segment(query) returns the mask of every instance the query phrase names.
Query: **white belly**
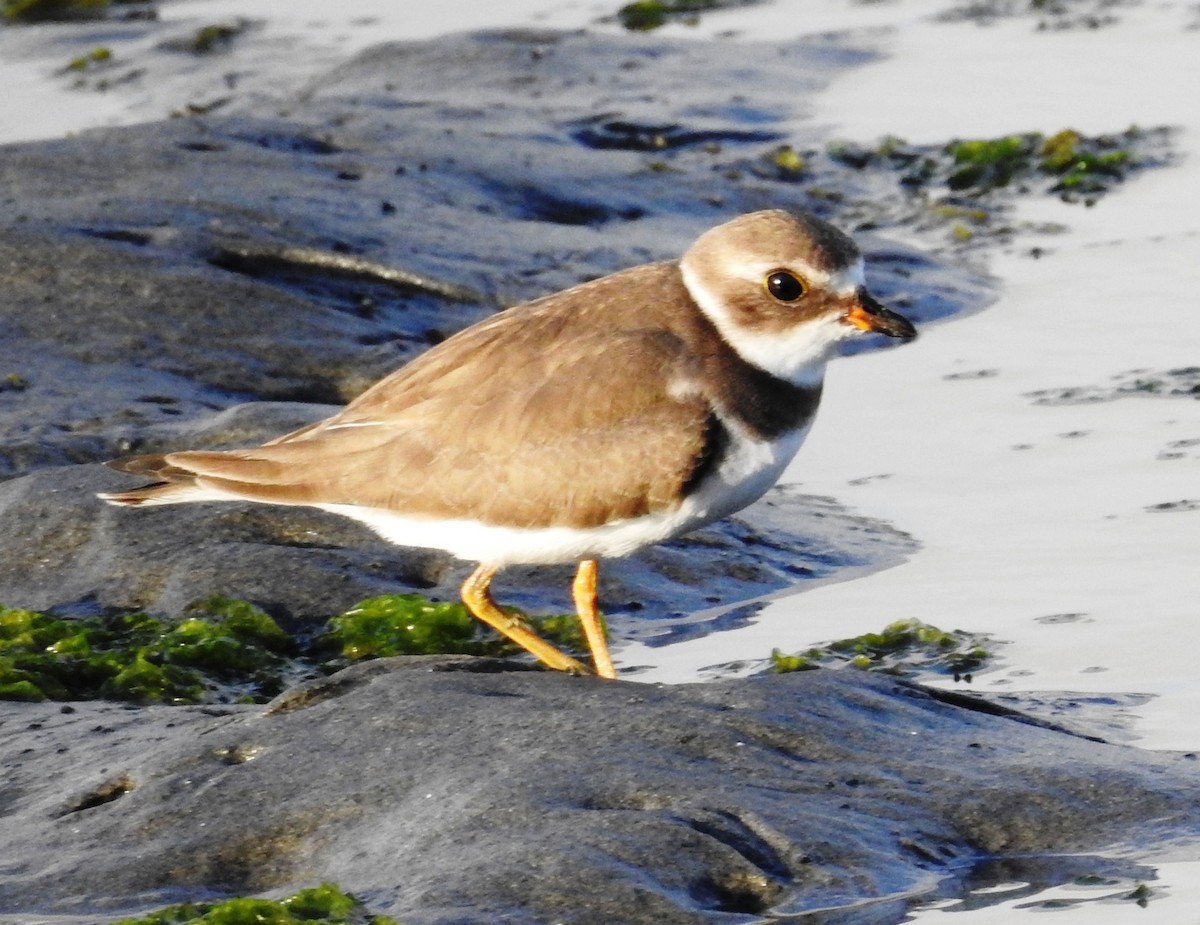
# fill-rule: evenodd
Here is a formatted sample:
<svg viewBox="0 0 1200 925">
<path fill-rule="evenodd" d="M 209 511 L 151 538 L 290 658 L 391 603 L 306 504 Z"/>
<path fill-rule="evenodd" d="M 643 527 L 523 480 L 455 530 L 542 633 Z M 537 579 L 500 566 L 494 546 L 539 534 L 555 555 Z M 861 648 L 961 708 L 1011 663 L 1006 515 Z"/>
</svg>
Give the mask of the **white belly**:
<svg viewBox="0 0 1200 925">
<path fill-rule="evenodd" d="M 322 509 L 360 521 L 396 545 L 444 550 L 461 559 L 500 567 L 513 564 L 543 564 L 576 562 L 583 559 L 625 556 L 644 546 L 668 540 L 740 510 L 758 499 L 775 483 L 804 440 L 808 429 L 804 427 L 773 442 L 755 441 L 731 428 L 731 441 L 720 464 L 693 493 L 671 510 L 586 528 L 559 527 L 519 528 L 491 525 L 468 519 L 440 520 L 406 516 L 389 511 L 338 504 L 319 505 Z"/>
</svg>

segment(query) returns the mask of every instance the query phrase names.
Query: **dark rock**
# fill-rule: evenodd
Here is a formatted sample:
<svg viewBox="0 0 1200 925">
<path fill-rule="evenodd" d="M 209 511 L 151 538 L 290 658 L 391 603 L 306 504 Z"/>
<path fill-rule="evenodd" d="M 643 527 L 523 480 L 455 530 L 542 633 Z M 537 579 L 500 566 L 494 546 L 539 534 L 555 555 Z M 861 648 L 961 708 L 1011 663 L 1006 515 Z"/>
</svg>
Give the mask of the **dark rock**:
<svg viewBox="0 0 1200 925">
<path fill-rule="evenodd" d="M 1200 769 L 1182 757 L 1098 743 L 1014 718 L 952 705 L 909 683 L 860 672 L 815 671 L 671 689 L 531 672 L 478 672 L 495 664 L 465 658 L 381 660 L 293 690 L 266 707 L 141 709 L 81 703 L 69 715 L 50 705 L 10 705 L 0 724 L 0 808 L 5 834 L 0 850 L 0 911 L 29 910 L 78 922 L 194 897 L 291 889 L 329 878 L 410 925 L 457 922 L 692 923 L 732 921 L 731 915 L 792 914 L 952 892 L 954 880 L 979 859 L 1072 852 L 1193 830 L 1200 819 Z M 883 903 L 874 921 L 898 921 L 903 910 Z"/>
</svg>

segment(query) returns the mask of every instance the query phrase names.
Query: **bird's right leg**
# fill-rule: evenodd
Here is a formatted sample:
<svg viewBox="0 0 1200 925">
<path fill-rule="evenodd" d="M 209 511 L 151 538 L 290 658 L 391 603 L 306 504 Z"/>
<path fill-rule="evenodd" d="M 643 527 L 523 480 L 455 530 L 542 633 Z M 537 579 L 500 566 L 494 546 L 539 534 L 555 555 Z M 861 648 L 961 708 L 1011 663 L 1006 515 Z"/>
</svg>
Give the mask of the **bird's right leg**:
<svg viewBox="0 0 1200 925">
<path fill-rule="evenodd" d="M 573 586 L 573 595 L 579 619 L 593 656 L 596 672 L 602 678 L 615 679 L 617 675 L 608 648 L 602 619 L 597 608 L 596 590 L 597 580 L 597 561 L 592 559 L 579 562 Z"/>
<path fill-rule="evenodd" d="M 528 629 L 517 620 L 502 611 L 496 604 L 491 594 L 489 585 L 497 570 L 493 567 L 480 565 L 463 584 L 461 594 L 464 604 L 473 615 L 531 653 L 550 668 L 575 674 L 594 674 L 591 668 L 562 652 Z"/>
</svg>

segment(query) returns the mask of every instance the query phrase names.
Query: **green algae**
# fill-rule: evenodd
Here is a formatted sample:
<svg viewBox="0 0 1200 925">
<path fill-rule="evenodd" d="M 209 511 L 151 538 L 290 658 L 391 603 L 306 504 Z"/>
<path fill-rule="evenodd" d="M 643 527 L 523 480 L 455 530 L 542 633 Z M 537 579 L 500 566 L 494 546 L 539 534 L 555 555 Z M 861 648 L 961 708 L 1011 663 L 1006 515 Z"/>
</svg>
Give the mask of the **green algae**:
<svg viewBox="0 0 1200 925">
<path fill-rule="evenodd" d="M 719 8 L 722 4 L 717 0 L 636 0 L 620 8 L 616 16 L 623 27 L 631 31 L 649 31 L 664 25 L 669 19 L 683 17 L 692 17 L 700 13 Z"/>
<path fill-rule="evenodd" d="M 1135 126 L 1121 132 L 1089 136 L 1069 128 L 1046 134 L 1034 131 L 989 138 L 963 138 L 922 146 L 888 135 L 873 145 L 837 140 L 807 160 L 815 177 L 825 181 L 829 165 L 836 169 L 826 186 L 851 189 L 857 183 L 837 174 L 837 168 L 863 174 L 869 185 L 890 178 L 906 193 L 904 202 L 905 218 L 922 230 L 940 229 L 952 246 L 969 247 L 993 237 L 1008 238 L 1020 230 L 1052 234 L 1061 228 L 1048 223 L 1036 226 L 1014 223 L 1011 205 L 1016 196 L 1055 196 L 1068 204 L 1097 205 L 1110 190 L 1144 170 L 1170 163 L 1171 128 L 1142 129 Z M 852 204 L 868 218 L 879 211 L 870 201 Z"/>
<path fill-rule="evenodd" d="M 325 635 L 319 644 L 337 650 L 342 658 L 351 661 L 399 655 L 458 654 L 497 656 L 513 654 L 523 651 L 498 635 L 486 631 L 461 603 L 435 603 L 417 594 L 395 594 L 369 598 L 328 622 Z M 555 645 L 574 652 L 586 651 L 586 643 L 577 615 L 556 615 L 532 618 L 508 607 L 507 612 Z"/>
<path fill-rule="evenodd" d="M 100 46 L 83 55 L 78 56 L 69 62 L 64 70 L 79 72 L 87 70 L 95 65 L 106 63 L 112 60 L 113 54 L 109 48 Z"/>
<path fill-rule="evenodd" d="M 265 702 L 280 693 L 288 682 L 331 673 L 355 661 L 398 655 L 461 654 L 496 657 L 520 654 L 523 650 L 488 630 L 459 603 L 436 603 L 414 593 L 374 597 L 327 621 L 323 631 L 303 642 L 281 628 L 269 614 L 249 602 L 216 595 L 191 603 L 176 620 L 162 620 L 137 611 L 71 619 L 29 610 L 0 608 L 0 700 L 29 701 L 106 699 L 144 703 Z M 588 651 L 579 619 L 573 614 L 531 618 L 511 609 L 509 613 L 560 648 L 577 653 Z"/>
<path fill-rule="evenodd" d="M 1041 171 L 1060 177 L 1054 189 L 1082 193 L 1103 192 L 1112 180 L 1122 180 L 1127 169 L 1134 165 L 1132 152 L 1120 145 L 1089 140 L 1072 130 L 1064 130 L 1046 140 L 1039 151 Z"/>
<path fill-rule="evenodd" d="M 759 163 L 752 168 L 756 175 L 784 182 L 795 182 L 806 178 L 809 174 L 809 163 L 804 154 L 788 144 L 782 144 L 764 153 L 761 157 Z"/>
<path fill-rule="evenodd" d="M 1051 189 L 1099 191 L 1106 189 L 1105 180 L 1121 179 L 1132 158 L 1132 152 L 1108 138 L 1087 139 L 1070 129 L 1059 132 L 1047 139 L 1036 133 L 1012 136 L 998 139 L 953 142 L 950 152 L 959 167 L 946 180 L 951 189 L 977 188 L 986 190 L 1007 185 L 1015 179 L 1038 172 L 1058 176 L 1060 181 Z"/>
<path fill-rule="evenodd" d="M 616 14 L 617 21 L 628 31 L 650 31 L 660 27 L 671 21 L 680 21 L 690 25 L 698 23 L 700 14 L 729 7 L 751 5 L 759 0 L 635 0 L 621 7 Z"/>
<path fill-rule="evenodd" d="M 10 372 L 0 378 L 0 392 L 25 392 L 29 387 L 29 380 L 23 376 L 14 372 Z"/>
<path fill-rule="evenodd" d="M 461 603 L 436 603 L 416 594 L 381 595 L 365 600 L 327 623 L 327 642 L 339 649 L 343 657 L 352 661 L 387 656 L 437 653 L 484 654 L 481 642 L 476 638 L 478 623 Z"/>
<path fill-rule="evenodd" d="M 1036 135 L 1020 136 L 1014 135 L 996 139 L 978 139 L 951 143 L 948 152 L 953 160 L 955 167 L 946 178 L 946 185 L 953 190 L 973 189 L 985 190 L 1007 186 L 1018 176 L 1026 173 L 1031 169 L 1033 153 L 1040 138 Z"/>
<path fill-rule="evenodd" d="M 874 148 L 840 140 L 829 145 L 826 152 L 833 161 L 856 170 L 880 166 L 898 172 L 901 184 L 913 191 L 941 185 L 953 192 L 977 198 L 1016 185 L 1035 187 L 1040 185 L 1069 202 L 1092 202 L 1135 169 L 1153 163 L 1153 158 L 1140 152 L 1162 135 L 1162 131 L 1148 132 L 1132 127 L 1124 132 L 1091 136 L 1066 128 L 1048 136 L 1036 131 L 991 138 L 960 139 L 936 146 L 915 146 L 896 136 L 886 136 Z"/>
<path fill-rule="evenodd" d="M 239 897 L 217 902 L 185 903 L 164 908 L 143 917 L 122 919 L 112 925 L 399 925 L 394 918 L 369 913 L 359 900 L 331 883 L 324 883 L 319 886 L 302 890 L 282 901 Z"/>
<path fill-rule="evenodd" d="M 1036 132 L 993 139 L 980 139 L 952 142 L 946 149 L 955 164 L 944 180 L 947 186 L 954 191 L 968 190 L 984 193 L 1024 180 L 1051 178 L 1050 191 L 1060 193 L 1068 201 L 1078 201 L 1081 195 L 1098 195 L 1107 191 L 1111 185 L 1124 179 L 1129 169 L 1138 165 L 1132 148 L 1141 135 L 1135 128 L 1119 136 L 1107 135 L 1087 137 L 1069 128 L 1046 137 Z"/>
<path fill-rule="evenodd" d="M 110 0 L 0 0 L 0 17 L 10 21 L 34 22 L 102 15 L 109 5 Z"/>
<path fill-rule="evenodd" d="M 182 43 L 182 47 L 194 54 L 201 55 L 211 54 L 229 47 L 235 38 L 241 35 L 247 30 L 249 23 L 245 21 L 239 21 L 234 24 L 211 24 L 200 28 L 194 33 L 189 41 Z"/>
<path fill-rule="evenodd" d="M 265 649 L 280 654 L 291 654 L 297 648 L 294 638 L 280 627 L 265 611 L 246 601 L 218 595 L 211 595 L 189 605 L 186 612 L 196 617 L 216 618 L 235 638 L 255 643 Z"/>
<path fill-rule="evenodd" d="M 0 0 L 0 19 L 15 23 L 26 23 L 68 21 L 105 18 L 112 6 L 135 5 L 145 0 Z"/>
<path fill-rule="evenodd" d="M 777 649 L 771 652 L 771 669 L 779 673 L 828 667 L 843 666 L 907 676 L 923 672 L 933 672 L 970 680 L 971 673 L 985 664 L 989 657 L 983 638 L 959 631 L 949 632 L 916 619 L 892 622 L 881 631 L 840 640 L 796 654 L 788 655 Z"/>
<path fill-rule="evenodd" d="M 0 699 L 44 700 L 109 699 L 148 703 L 196 703 L 208 699 L 223 684 L 243 698 L 265 701 L 283 689 L 282 674 L 288 656 L 296 652 L 295 641 L 265 613 L 247 603 L 216 596 L 190 605 L 186 618 L 173 624 L 137 612 L 70 619 L 27 610 L 0 608 Z"/>
</svg>

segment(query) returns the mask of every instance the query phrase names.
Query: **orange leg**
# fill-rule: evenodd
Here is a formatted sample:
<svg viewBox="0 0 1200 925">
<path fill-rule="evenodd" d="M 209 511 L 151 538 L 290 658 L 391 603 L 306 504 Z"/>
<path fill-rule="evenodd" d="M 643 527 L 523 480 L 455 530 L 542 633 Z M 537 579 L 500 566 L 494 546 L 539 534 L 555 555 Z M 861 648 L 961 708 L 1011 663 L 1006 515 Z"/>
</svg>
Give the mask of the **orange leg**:
<svg viewBox="0 0 1200 925">
<path fill-rule="evenodd" d="M 614 680 L 617 676 L 608 649 L 604 630 L 596 604 L 597 561 L 593 559 L 580 561 L 573 585 L 573 595 L 578 615 L 590 648 L 595 666 L 596 674 L 603 678 Z"/>
<path fill-rule="evenodd" d="M 462 601 L 473 615 L 531 653 L 550 668 L 575 674 L 594 674 L 589 667 L 562 652 L 525 627 L 517 620 L 500 610 L 491 595 L 489 585 L 496 572 L 494 567 L 480 565 L 464 583 L 461 590 Z"/>
</svg>

